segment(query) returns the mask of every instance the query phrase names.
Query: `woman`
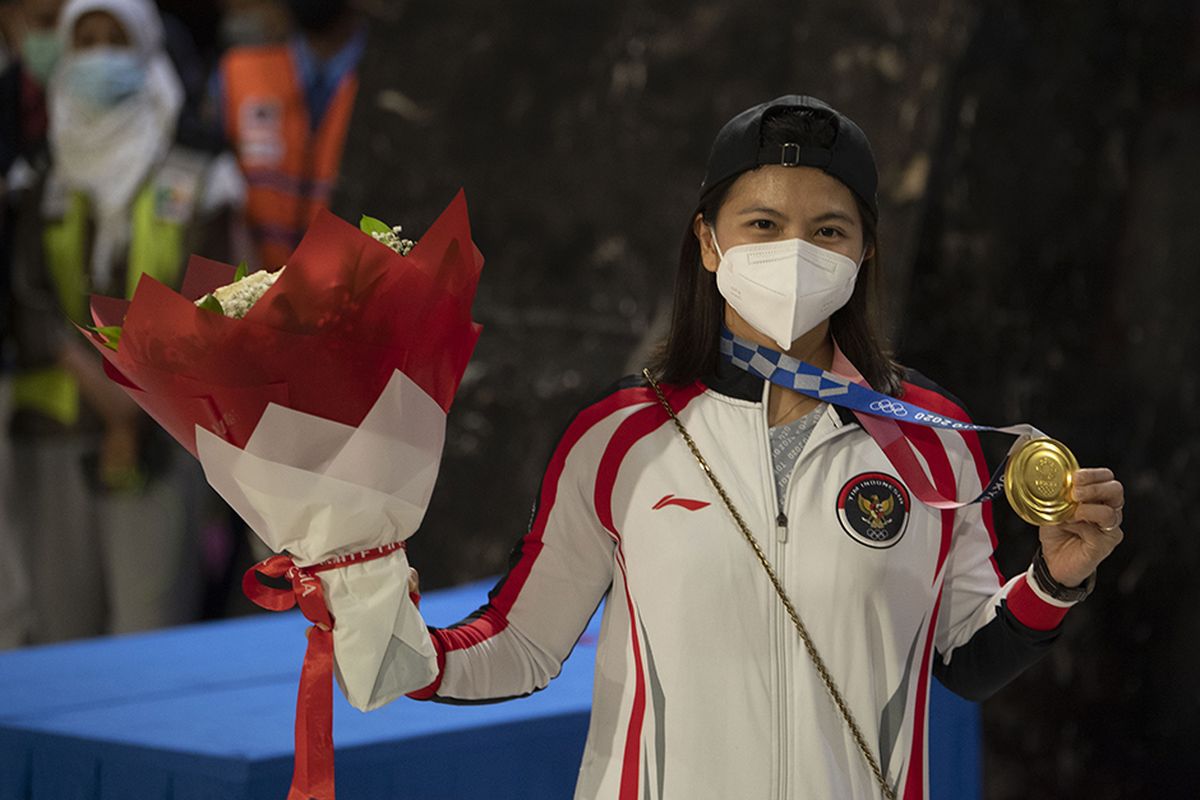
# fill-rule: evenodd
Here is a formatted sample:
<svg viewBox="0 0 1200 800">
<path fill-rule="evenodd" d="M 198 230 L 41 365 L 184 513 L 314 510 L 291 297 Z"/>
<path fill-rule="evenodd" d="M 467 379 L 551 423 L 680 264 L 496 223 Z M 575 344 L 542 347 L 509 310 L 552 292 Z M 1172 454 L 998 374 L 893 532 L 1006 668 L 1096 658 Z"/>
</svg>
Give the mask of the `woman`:
<svg viewBox="0 0 1200 800">
<path fill-rule="evenodd" d="M 788 95 L 735 116 L 718 135 L 682 249 L 671 332 L 655 370 L 663 398 L 644 379 L 626 380 L 577 415 L 550 460 L 530 531 L 516 548 L 511 568 L 476 614 L 456 626 L 430 631 L 439 655 L 439 678 L 413 697 L 471 702 L 529 694 L 554 678 L 600 600 L 607 596 L 597 657 L 593 713 L 576 795 L 583 798 L 925 797 L 925 712 L 931 673 L 959 694 L 978 700 L 996 690 L 1047 651 L 1068 608 L 1086 594 L 1096 567 L 1119 542 L 1123 488 L 1105 468 L 1075 474 L 1076 510 L 1071 522 L 1041 529 L 1037 568 L 1005 582 L 993 565 L 990 509 L 985 503 L 944 511 L 921 504 L 854 413 L 755 375 L 754 360 L 722 357 L 722 338 L 775 364 L 779 351 L 848 379 L 943 415 L 966 419 L 948 394 L 889 359 L 875 327 L 871 285 L 878 276 L 876 169 L 866 137 L 851 120 L 814 98 Z M 976 498 L 987 479 L 975 434 L 905 427 L 935 488 L 948 497 Z M 779 595 L 793 603 L 830 678 L 827 686 Z M 764 565 L 739 529 L 734 510 L 761 547 Z M 705 476 L 702 456 L 729 502 Z"/>
<path fill-rule="evenodd" d="M 244 189 L 233 159 L 177 145 L 176 129 L 184 98 L 179 79 L 164 49 L 162 21 L 150 0 L 70 0 L 61 12 L 57 30 L 63 55 L 48 85 L 50 171 L 22 203 L 13 258 L 14 332 L 16 359 L 11 427 L 22 492 L 17 508 L 32 590 L 30 640 L 43 641 L 142 629 L 193 619 L 197 562 L 187 536 L 182 479 L 173 466 L 170 447 L 118 387 L 104 376 L 99 360 L 69 323 L 89 324 L 88 294 L 129 295 L 142 275 L 175 285 L 190 251 L 224 258 L 231 255 L 233 223 Z"/>
</svg>

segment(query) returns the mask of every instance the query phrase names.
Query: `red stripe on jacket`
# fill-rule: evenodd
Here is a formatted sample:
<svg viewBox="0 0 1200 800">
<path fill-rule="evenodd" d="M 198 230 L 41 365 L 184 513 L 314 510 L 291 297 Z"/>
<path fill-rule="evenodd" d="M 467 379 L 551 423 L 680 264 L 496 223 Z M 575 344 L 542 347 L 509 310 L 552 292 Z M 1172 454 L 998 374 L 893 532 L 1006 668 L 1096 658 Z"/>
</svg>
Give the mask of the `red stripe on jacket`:
<svg viewBox="0 0 1200 800">
<path fill-rule="evenodd" d="M 931 672 L 930 660 L 941 597 L 940 591 L 931 617 L 923 655 L 915 705 L 908 773 L 904 793 L 905 797 L 923 797 L 924 785 L 924 730 L 927 707 L 926 700 Z M 901 422 L 900 426 L 907 439 L 913 443 L 924 458 L 935 486 L 943 496 L 957 497 L 957 481 L 945 447 L 936 431 L 932 428 Z M 965 416 L 956 406 L 936 393 L 905 383 L 905 399 L 944 415 L 952 414 L 955 410 Z M 934 576 L 940 572 L 951 547 L 956 511 L 944 508 L 941 512 L 942 522 L 942 534 Z"/>
<path fill-rule="evenodd" d="M 948 497 L 957 497 L 957 483 L 953 469 L 941 439 L 933 429 L 908 423 L 900 423 L 905 437 L 913 444 L 923 457 L 927 465 L 935 487 L 941 495 Z M 955 509 L 942 509 L 940 513 L 942 522 L 942 534 L 934 574 L 936 578 L 948 556 L 951 544 L 956 513 Z"/>
<path fill-rule="evenodd" d="M 964 422 L 972 422 L 971 418 L 964 409 L 949 399 L 932 390 L 906 382 L 903 384 L 904 399 L 942 415 Z M 961 434 L 974 460 L 981 487 L 985 487 L 991 478 L 977 433 L 973 431 L 962 431 Z M 991 502 L 984 502 L 981 509 L 982 518 L 994 551 L 997 543 Z M 989 556 L 989 560 L 997 576 L 998 586 L 1003 584 L 1004 577 L 993 556 Z M 950 497 L 957 497 L 957 488 L 951 483 L 951 492 L 941 489 L 942 493 Z M 918 426 L 900 423 L 906 435 Z M 949 539 L 943 539 L 942 547 L 948 554 Z M 938 563 L 939 569 L 944 556 L 940 554 Z M 921 428 L 931 433 L 933 429 Z M 962 501 L 968 498 L 957 498 Z"/>
<path fill-rule="evenodd" d="M 620 800 L 637 800 L 640 786 L 640 743 L 646 703 L 646 688 L 643 670 L 636 612 L 629 587 L 620 533 L 614 524 L 612 504 L 613 492 L 620 468 L 627 454 L 637 442 L 671 420 L 662 405 L 655 404 L 634 413 L 620 425 L 610 441 L 600 461 L 596 482 L 594 499 L 597 516 L 603 526 L 617 541 L 618 553 L 617 560 L 622 573 L 629 616 L 629 623 L 636 678 L 633 703 L 624 748 L 619 796 Z M 704 390 L 704 386 L 698 382 L 686 387 L 662 387 L 667 399 L 677 413 Z M 651 399 L 658 401 L 652 390 L 645 389 Z"/>
<path fill-rule="evenodd" d="M 904 800 L 925 800 L 924 753 L 924 719 L 927 709 L 927 700 L 931 670 L 930 663 L 938 613 L 940 608 L 941 594 L 940 591 L 930 621 L 922 659 L 920 675 L 915 702 L 915 723 L 913 729 L 913 738 L 908 773 L 903 793 Z"/>
<path fill-rule="evenodd" d="M 629 618 L 630 633 L 635 665 L 636 682 L 634 695 L 623 753 L 622 768 L 619 786 L 619 800 L 637 800 L 639 791 L 641 730 L 643 725 L 646 701 L 646 690 L 639 641 L 637 633 L 637 618 L 628 584 L 628 574 L 625 566 L 623 553 L 619 553 L 618 564 L 621 569 Z"/>
</svg>

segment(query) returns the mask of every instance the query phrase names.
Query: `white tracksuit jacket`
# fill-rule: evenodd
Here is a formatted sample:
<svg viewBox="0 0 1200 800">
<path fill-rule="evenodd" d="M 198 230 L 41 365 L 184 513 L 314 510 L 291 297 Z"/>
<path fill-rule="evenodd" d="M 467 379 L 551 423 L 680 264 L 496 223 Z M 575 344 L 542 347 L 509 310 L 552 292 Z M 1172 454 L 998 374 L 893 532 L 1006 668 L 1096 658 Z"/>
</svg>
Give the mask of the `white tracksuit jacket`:
<svg viewBox="0 0 1200 800">
<path fill-rule="evenodd" d="M 482 702 L 529 694 L 555 678 L 600 600 L 607 597 L 597 652 L 592 716 L 575 797 L 631 800 L 878 798 L 882 796 L 760 564 L 649 387 L 630 379 L 576 415 L 550 459 L 530 529 L 514 551 L 512 565 L 480 610 L 456 626 L 431 630 L 442 666 L 438 681 L 413 697 Z M 1020 577 L 1004 583 L 992 560 L 991 507 L 971 506 L 955 512 L 929 509 L 908 493 L 879 447 L 847 413 L 829 406 L 802 452 L 784 498 L 786 520 L 779 516 L 771 464 L 763 382 L 727 364 L 709 380 L 684 387 L 664 387 L 674 408 L 770 559 L 897 794 L 908 800 L 927 797 L 925 742 L 929 679 L 934 670 L 951 689 L 976 700 L 989 694 L 1046 651 L 1066 610 Z M 975 435 L 905 427 L 924 465 L 943 495 L 973 498 L 986 478 Z M 904 397 L 937 412 L 966 418 L 958 405 L 911 374 Z M 835 372 L 858 377 L 839 352 Z"/>
</svg>

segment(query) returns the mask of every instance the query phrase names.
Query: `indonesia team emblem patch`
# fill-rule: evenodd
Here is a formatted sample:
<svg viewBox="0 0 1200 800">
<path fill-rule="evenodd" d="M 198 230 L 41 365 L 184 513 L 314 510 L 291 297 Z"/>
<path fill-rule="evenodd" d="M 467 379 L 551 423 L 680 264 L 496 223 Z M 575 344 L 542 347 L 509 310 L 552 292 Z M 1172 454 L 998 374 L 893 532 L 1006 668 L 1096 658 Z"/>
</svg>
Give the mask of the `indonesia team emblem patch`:
<svg viewBox="0 0 1200 800">
<path fill-rule="evenodd" d="M 880 549 L 892 547 L 901 539 L 906 529 L 910 507 L 910 498 L 907 490 L 899 480 L 885 473 L 872 472 L 858 475 L 848 480 L 839 492 L 837 504 L 838 517 L 845 531 L 858 542 L 869 547 Z"/>
</svg>

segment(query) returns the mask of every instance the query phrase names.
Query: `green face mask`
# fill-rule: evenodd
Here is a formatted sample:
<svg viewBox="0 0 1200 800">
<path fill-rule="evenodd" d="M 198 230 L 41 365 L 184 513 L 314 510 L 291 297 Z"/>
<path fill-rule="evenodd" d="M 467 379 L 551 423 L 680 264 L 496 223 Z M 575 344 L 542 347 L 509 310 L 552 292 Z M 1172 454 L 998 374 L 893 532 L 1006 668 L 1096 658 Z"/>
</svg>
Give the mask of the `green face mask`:
<svg viewBox="0 0 1200 800">
<path fill-rule="evenodd" d="M 40 85 L 45 86 L 57 63 L 61 54 L 61 49 L 58 38 L 53 31 L 30 31 L 25 34 L 21 44 L 21 61 L 29 73 Z"/>
</svg>

